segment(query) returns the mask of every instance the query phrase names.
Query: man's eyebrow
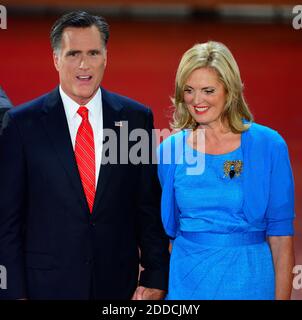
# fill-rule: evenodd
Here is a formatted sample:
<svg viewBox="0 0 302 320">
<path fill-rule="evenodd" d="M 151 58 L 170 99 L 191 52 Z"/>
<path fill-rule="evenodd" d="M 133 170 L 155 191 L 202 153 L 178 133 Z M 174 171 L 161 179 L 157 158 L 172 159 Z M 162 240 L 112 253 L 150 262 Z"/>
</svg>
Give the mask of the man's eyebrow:
<svg viewBox="0 0 302 320">
<path fill-rule="evenodd" d="M 71 50 L 73 49 L 70 50 L 66 52 L 66 56 L 74 55 L 79 53 L 83 53 L 82 52 L 81 50 Z M 97 49 L 92 49 L 87 52 L 89 53 L 91 54 L 92 53 L 101 53 L 101 50 Z"/>
<path fill-rule="evenodd" d="M 92 53 L 98 53 L 96 54 L 101 53 L 101 50 L 97 49 L 96 49 L 92 49 L 87 52 Z"/>
<path fill-rule="evenodd" d="M 81 51 L 79 50 L 70 50 L 66 52 L 66 56 L 73 55 L 74 54 L 81 53 Z"/>
</svg>

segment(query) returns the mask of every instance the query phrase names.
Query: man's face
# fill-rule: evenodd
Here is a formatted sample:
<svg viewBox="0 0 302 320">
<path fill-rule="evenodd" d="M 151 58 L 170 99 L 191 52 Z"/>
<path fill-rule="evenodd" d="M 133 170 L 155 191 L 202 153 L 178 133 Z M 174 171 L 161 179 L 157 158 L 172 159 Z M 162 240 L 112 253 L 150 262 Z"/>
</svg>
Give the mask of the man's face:
<svg viewBox="0 0 302 320">
<path fill-rule="evenodd" d="M 82 28 L 68 27 L 63 31 L 61 43 L 61 49 L 57 52 L 53 52 L 54 64 L 59 73 L 60 83 L 64 92 L 80 105 L 85 105 L 92 99 L 98 89 L 103 76 L 107 61 L 107 57 L 106 50 L 101 39 L 100 33 L 96 26 L 92 26 L 90 27 Z"/>
</svg>

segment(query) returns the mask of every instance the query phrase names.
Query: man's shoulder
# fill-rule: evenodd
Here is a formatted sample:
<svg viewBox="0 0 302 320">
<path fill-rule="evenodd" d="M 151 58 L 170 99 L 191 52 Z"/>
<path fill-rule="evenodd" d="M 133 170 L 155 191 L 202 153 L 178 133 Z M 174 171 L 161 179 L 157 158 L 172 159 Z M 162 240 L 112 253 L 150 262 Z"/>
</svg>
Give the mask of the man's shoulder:
<svg viewBox="0 0 302 320">
<path fill-rule="evenodd" d="M 9 109 L 9 114 L 14 117 L 22 117 L 28 115 L 32 115 L 36 113 L 41 111 L 41 109 L 47 100 L 49 96 L 52 93 L 46 93 L 42 95 L 31 100 L 16 106 L 10 110 Z"/>
<path fill-rule="evenodd" d="M 106 89 L 102 88 L 102 94 L 105 100 L 112 104 L 119 104 L 121 107 L 126 109 L 126 110 L 132 112 L 130 111 L 136 112 L 134 111 L 141 112 L 148 112 L 149 108 L 145 105 L 142 103 L 127 96 L 114 92 L 109 91 Z"/>
</svg>

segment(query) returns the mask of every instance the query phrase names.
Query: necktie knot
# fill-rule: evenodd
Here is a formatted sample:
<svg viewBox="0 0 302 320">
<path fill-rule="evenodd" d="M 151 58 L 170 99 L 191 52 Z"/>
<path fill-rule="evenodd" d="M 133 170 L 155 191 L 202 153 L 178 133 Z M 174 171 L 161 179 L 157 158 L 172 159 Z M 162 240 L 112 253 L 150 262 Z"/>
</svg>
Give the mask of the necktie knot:
<svg viewBox="0 0 302 320">
<path fill-rule="evenodd" d="M 84 120 L 88 120 L 88 111 L 87 107 L 83 106 L 80 106 L 77 112 L 82 118 Z"/>
</svg>

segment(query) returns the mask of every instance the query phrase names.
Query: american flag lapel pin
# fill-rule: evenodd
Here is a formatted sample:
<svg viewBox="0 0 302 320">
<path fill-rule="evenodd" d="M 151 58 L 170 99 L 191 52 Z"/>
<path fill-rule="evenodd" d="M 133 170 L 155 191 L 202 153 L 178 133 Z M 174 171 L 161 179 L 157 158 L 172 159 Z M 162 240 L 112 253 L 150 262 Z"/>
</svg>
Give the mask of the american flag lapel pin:
<svg viewBox="0 0 302 320">
<path fill-rule="evenodd" d="M 122 125 L 122 121 L 115 121 L 114 123 L 116 127 L 122 127 L 123 123 Z"/>
</svg>

